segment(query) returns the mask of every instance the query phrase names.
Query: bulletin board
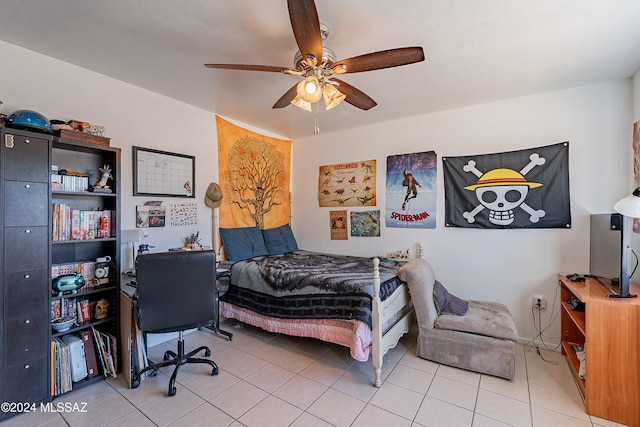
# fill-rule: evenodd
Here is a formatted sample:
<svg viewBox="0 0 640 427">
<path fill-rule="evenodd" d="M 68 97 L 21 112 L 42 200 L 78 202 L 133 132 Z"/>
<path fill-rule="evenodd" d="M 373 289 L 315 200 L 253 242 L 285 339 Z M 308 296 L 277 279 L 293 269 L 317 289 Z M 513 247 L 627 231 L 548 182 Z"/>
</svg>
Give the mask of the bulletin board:
<svg viewBox="0 0 640 427">
<path fill-rule="evenodd" d="M 133 196 L 155 196 L 195 198 L 195 156 L 185 155 L 133 146 Z"/>
</svg>

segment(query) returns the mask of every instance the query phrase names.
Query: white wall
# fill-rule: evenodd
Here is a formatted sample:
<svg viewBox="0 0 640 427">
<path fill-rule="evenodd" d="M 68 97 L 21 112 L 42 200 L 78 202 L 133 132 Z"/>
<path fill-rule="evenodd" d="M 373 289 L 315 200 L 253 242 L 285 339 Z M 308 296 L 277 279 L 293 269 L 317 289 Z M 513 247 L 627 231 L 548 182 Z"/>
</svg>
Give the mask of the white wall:
<svg viewBox="0 0 640 427">
<path fill-rule="evenodd" d="M 521 337 L 530 338 L 536 335 L 530 307 L 531 295 L 543 294 L 549 304 L 543 315 L 543 326 L 558 313 L 557 272 L 587 273 L 589 266 L 589 213 L 611 212 L 614 203 L 625 195 L 629 187 L 627 170 L 630 166 L 628 152 L 632 135 L 631 118 L 631 79 L 610 82 L 410 118 L 342 132 L 316 136 L 293 142 L 293 226 L 300 248 L 371 256 L 408 248 L 420 241 L 424 246 L 425 258 L 431 263 L 439 280 L 454 294 L 467 299 L 495 300 L 507 304 L 512 311 Z M 488 230 L 444 228 L 444 195 L 441 161 L 442 156 L 482 154 L 543 146 L 564 141 L 570 141 L 569 157 L 572 222 L 571 229 L 513 230 Z M 438 181 L 437 226 L 431 230 L 385 228 L 383 222 L 380 238 L 350 237 L 348 241 L 331 241 L 328 226 L 330 208 L 319 208 L 317 198 L 318 167 L 327 164 L 377 159 L 378 209 L 384 210 L 386 156 L 433 150 L 438 154 Z M 546 336 L 559 338 L 559 318 Z"/>
<path fill-rule="evenodd" d="M 204 194 L 209 183 L 217 180 L 217 138 L 214 114 L 116 80 L 0 41 L 0 53 L 4 65 L 0 71 L 0 98 L 4 103 L 0 108 L 0 112 L 8 114 L 17 109 L 31 109 L 39 112 L 51 119 L 76 119 L 106 126 L 106 136 L 111 137 L 111 146 L 122 148 L 122 216 L 120 225 L 122 229 L 135 229 L 135 206 L 150 200 L 162 200 L 169 214 L 169 203 L 181 201 L 197 201 L 199 211 L 198 226 L 184 227 L 146 228 L 145 233 L 149 236 L 144 242 L 157 246 L 158 251 L 181 246 L 183 236 L 199 231 L 204 244 L 211 245 L 211 209 L 204 204 Z M 175 198 L 133 197 L 132 172 L 132 145 L 196 156 L 195 199 Z M 126 255 L 123 261 L 130 264 Z"/>
<path fill-rule="evenodd" d="M 529 299 L 532 294 L 543 294 L 551 305 L 557 293 L 556 272 L 586 272 L 588 268 L 588 213 L 611 211 L 614 202 L 624 196 L 630 188 L 629 148 L 631 139 L 632 84 L 629 79 L 416 117 L 343 132 L 294 141 L 292 157 L 293 227 L 301 248 L 362 255 L 377 255 L 423 243 L 426 257 L 433 265 L 439 279 L 454 293 L 464 298 L 503 301 L 513 311 L 520 337 L 534 337 L 536 333 L 531 318 Z M 431 230 L 382 229 L 381 238 L 351 238 L 343 243 L 329 240 L 328 208 L 317 208 L 317 170 L 322 165 L 356 160 L 377 159 L 378 209 L 384 209 L 384 172 L 388 155 L 435 150 L 438 156 L 480 154 L 546 145 L 570 140 L 570 166 L 573 225 L 569 230 L 469 230 L 443 227 L 444 201 L 441 169 L 439 165 L 437 229 Z M 199 210 L 199 225 L 192 227 L 171 227 L 148 229 L 146 242 L 157 246 L 156 251 L 179 246 L 182 236 L 198 231 L 210 245 L 211 211 L 204 203 L 204 193 L 209 183 L 217 180 L 217 140 L 214 114 L 115 80 L 0 41 L 0 56 L 5 66 L 0 69 L 0 112 L 7 114 L 18 108 L 34 109 L 52 119 L 79 119 L 106 126 L 112 145 L 122 148 L 122 229 L 135 228 L 135 206 L 153 198 L 132 197 L 131 147 L 135 145 L 196 156 L 196 199 Z M 546 309 L 543 324 L 559 310 Z M 560 331 L 556 322 L 550 335 L 557 337 Z M 164 204 L 186 199 L 165 198 Z M 640 105 L 640 95 L 635 95 L 634 102 Z M 314 126 L 311 114 L 308 125 Z M 346 104 L 337 108 L 354 108 Z"/>
</svg>

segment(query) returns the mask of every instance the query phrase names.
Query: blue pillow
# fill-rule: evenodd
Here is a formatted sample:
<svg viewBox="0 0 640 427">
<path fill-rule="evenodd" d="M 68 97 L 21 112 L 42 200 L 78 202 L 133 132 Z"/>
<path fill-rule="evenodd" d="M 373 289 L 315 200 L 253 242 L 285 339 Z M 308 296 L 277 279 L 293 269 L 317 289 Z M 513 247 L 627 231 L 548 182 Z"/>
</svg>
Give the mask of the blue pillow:
<svg viewBox="0 0 640 427">
<path fill-rule="evenodd" d="M 265 243 L 261 231 L 258 227 L 244 227 L 240 228 L 219 228 L 225 250 L 230 261 L 239 261 L 258 256 L 263 256 L 269 254 L 265 246 Z"/>
<path fill-rule="evenodd" d="M 270 255 L 275 255 L 282 254 L 294 251 L 298 249 L 297 243 L 289 224 L 288 224 L 275 228 L 263 230 L 262 233 L 267 250 Z"/>
</svg>

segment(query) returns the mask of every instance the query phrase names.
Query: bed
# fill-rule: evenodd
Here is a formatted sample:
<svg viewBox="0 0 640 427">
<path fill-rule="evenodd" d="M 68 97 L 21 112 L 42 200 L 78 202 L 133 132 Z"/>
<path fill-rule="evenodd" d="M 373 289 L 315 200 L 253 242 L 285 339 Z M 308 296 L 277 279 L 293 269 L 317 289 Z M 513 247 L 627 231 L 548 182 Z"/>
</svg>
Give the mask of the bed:
<svg viewBox="0 0 640 427">
<path fill-rule="evenodd" d="M 374 385 L 380 388 L 383 356 L 390 349 L 396 346 L 401 336 L 409 330 L 413 311 L 407 286 L 397 278 L 397 265 L 374 258 L 368 258 L 312 252 L 298 249 L 290 229 L 288 225 L 269 230 L 262 230 L 252 227 L 219 230 L 228 259 L 220 262 L 220 267 L 230 269 L 229 287 L 220 299 L 220 314 L 274 333 L 313 338 L 349 347 L 352 359 L 365 362 L 371 357 L 374 370 Z"/>
</svg>

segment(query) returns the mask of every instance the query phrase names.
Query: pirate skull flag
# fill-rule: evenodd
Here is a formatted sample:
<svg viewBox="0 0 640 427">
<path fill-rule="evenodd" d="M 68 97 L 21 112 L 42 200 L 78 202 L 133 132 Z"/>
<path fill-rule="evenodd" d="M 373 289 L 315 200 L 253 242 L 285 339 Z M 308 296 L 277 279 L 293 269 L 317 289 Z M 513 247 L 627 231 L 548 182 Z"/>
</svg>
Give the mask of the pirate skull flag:
<svg viewBox="0 0 640 427">
<path fill-rule="evenodd" d="M 443 166 L 445 193 L 445 225 L 451 227 L 506 229 L 517 228 L 571 228 L 568 158 L 569 142 L 564 142 L 548 146 L 509 152 L 473 156 L 443 157 Z"/>
</svg>

